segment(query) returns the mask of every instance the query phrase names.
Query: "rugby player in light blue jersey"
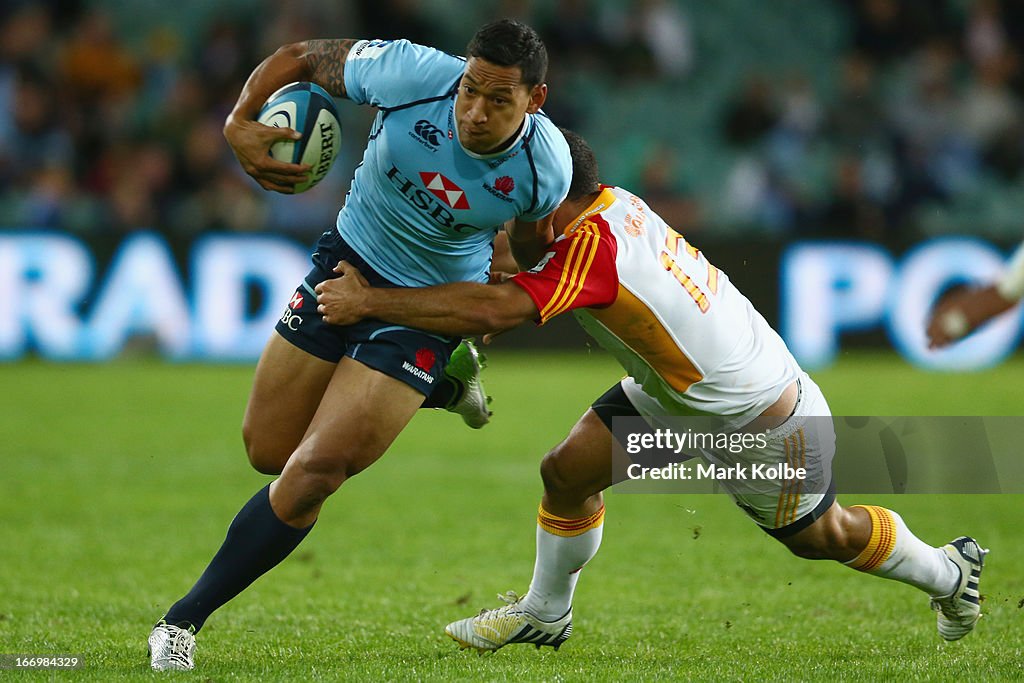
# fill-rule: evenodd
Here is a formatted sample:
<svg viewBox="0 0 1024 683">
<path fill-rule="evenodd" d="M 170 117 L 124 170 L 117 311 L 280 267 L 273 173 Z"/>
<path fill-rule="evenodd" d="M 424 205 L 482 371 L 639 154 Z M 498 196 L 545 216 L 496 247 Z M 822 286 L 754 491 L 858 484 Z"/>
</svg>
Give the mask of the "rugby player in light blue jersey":
<svg viewBox="0 0 1024 683">
<path fill-rule="evenodd" d="M 223 131 L 240 164 L 264 189 L 289 193 L 311 168 L 271 159 L 267 151 L 277 139 L 299 136 L 294 130 L 265 127 L 254 121 L 261 106 L 277 88 L 294 81 L 314 81 L 333 95 L 377 107 L 379 112 L 335 228 L 324 232 L 313 255 L 313 268 L 296 289 L 259 362 L 242 429 L 248 455 L 256 470 L 281 476 L 247 502 L 231 524 L 225 542 L 191 591 L 170 608 L 149 636 L 152 669 L 192 669 L 195 636 L 210 614 L 287 556 L 309 532 L 324 501 L 348 478 L 368 467 L 381 456 L 421 405 L 443 405 L 459 398 L 445 378 L 462 378 L 462 396 L 483 396 L 474 380 L 479 364 L 474 351 L 452 359 L 466 366 L 459 374 L 444 371 L 460 339 L 371 320 L 340 327 L 325 324 L 317 311 L 315 288 L 342 259 L 354 264 L 378 287 L 423 286 L 459 281 L 487 281 L 495 234 L 505 225 L 514 258 L 526 269 L 537 263 L 553 240 L 552 215 L 568 191 L 572 165 L 567 142 L 541 111 L 546 95 L 547 52 L 535 31 L 519 22 L 505 19 L 482 27 L 470 42 L 465 59 L 401 40 L 312 40 L 282 47 L 253 70 Z"/>
</svg>

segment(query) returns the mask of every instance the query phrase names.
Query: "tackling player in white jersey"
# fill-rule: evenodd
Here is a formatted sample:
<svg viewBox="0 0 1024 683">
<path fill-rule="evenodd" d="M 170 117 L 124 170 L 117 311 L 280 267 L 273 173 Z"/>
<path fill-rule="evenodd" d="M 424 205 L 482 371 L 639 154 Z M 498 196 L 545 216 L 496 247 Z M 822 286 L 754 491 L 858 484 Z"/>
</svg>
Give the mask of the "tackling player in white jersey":
<svg viewBox="0 0 1024 683">
<path fill-rule="evenodd" d="M 621 188 L 600 186 L 594 156 L 581 137 L 564 130 L 573 158 L 573 178 L 568 197 L 554 215 L 560 235 L 537 267 L 498 285 L 463 283 L 416 289 L 371 288 L 352 265 L 342 262 L 336 270 L 343 276 L 317 286 L 319 309 L 328 323 L 345 324 L 366 316 L 447 334 L 477 334 L 505 330 L 532 318 L 540 323 L 571 309 L 584 327 L 623 364 L 629 375 L 591 405 L 564 441 L 545 457 L 540 468 L 545 490 L 538 514 L 536 566 L 528 594 L 508 597 L 506 605 L 450 624 L 445 631 L 463 646 L 492 651 L 511 643 L 558 646 L 571 635 L 572 597 L 581 568 L 596 554 L 601 541 L 604 507 L 601 492 L 612 483 L 612 417 L 716 415 L 736 430 L 754 422 L 772 429 L 765 445 L 748 450 L 743 457 L 782 465 L 795 453 L 828 463 L 836 438 L 829 422 L 810 418 L 830 416 L 828 405 L 816 384 L 802 372 L 783 342 L 725 275 L 638 197 Z M 802 558 L 835 560 L 862 571 L 910 584 L 930 594 L 942 637 L 954 641 L 972 630 L 980 614 L 978 583 L 985 553 L 971 537 L 961 537 L 938 549 L 916 539 L 896 512 L 877 506 L 841 507 L 829 486 L 807 496 L 784 488 L 772 495 L 730 488 L 738 504 L 766 531 Z"/>
</svg>

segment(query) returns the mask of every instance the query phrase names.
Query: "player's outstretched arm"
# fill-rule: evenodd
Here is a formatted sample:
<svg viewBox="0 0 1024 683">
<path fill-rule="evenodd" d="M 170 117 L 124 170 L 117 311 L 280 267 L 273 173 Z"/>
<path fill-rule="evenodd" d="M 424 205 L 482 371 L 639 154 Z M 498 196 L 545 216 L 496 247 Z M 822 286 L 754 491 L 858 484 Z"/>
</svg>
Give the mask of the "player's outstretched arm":
<svg viewBox="0 0 1024 683">
<path fill-rule="evenodd" d="M 983 287 L 958 287 L 946 292 L 939 300 L 930 314 L 926 328 L 930 348 L 941 348 L 963 338 L 988 321 L 1011 308 L 1024 298 L 1024 243 L 1014 253 L 1006 270 L 995 284 Z"/>
<path fill-rule="evenodd" d="M 988 321 L 1011 308 L 1018 302 L 1014 299 L 1008 299 L 1001 294 L 996 284 L 984 287 L 963 287 L 950 291 L 939 300 L 929 318 L 926 330 L 929 342 L 929 348 L 942 348 L 968 335 Z"/>
<path fill-rule="evenodd" d="M 273 159 L 268 153 L 271 146 L 279 139 L 298 139 L 301 135 L 293 129 L 263 126 L 256 121 L 259 111 L 270 95 L 286 84 L 298 81 L 315 82 L 334 96 L 345 97 L 344 64 L 355 39 L 317 39 L 283 46 L 257 66 L 246 82 L 235 106 L 225 121 L 224 135 L 244 170 L 265 189 L 292 194 L 294 185 L 305 181 L 310 166 L 287 163 Z"/>
<path fill-rule="evenodd" d="M 522 288 L 510 282 L 494 285 L 464 282 L 420 288 L 371 288 L 359 271 L 343 260 L 334 270 L 340 277 L 323 281 L 316 286 L 318 309 L 328 324 L 351 324 L 365 318 L 372 318 L 446 335 L 477 335 L 503 331 L 538 317 L 538 311 L 532 299 Z"/>
</svg>

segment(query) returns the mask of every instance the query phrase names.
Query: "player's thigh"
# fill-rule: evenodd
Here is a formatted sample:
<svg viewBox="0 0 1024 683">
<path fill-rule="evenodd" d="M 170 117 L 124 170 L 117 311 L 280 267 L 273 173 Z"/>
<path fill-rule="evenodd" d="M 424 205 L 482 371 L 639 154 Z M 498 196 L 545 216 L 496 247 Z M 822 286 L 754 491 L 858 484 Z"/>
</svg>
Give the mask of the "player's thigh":
<svg viewBox="0 0 1024 683">
<path fill-rule="evenodd" d="M 804 374 L 799 380 L 800 389 L 793 415 L 781 425 L 769 431 L 763 444 L 734 453 L 730 451 L 706 451 L 705 458 L 725 467 L 738 466 L 747 476 L 720 482 L 740 507 L 769 534 L 778 539 L 789 538 L 810 527 L 829 512 L 836 500 L 832 474 L 832 462 L 835 452 L 835 433 L 827 403 L 816 384 Z M 824 529 L 827 525 L 821 524 L 815 529 Z"/>
<path fill-rule="evenodd" d="M 279 472 L 305 433 L 338 363 L 348 347 L 347 328 L 326 324 L 316 309 L 317 305 L 314 289 L 319 282 L 336 276 L 331 270 L 340 259 L 359 260 L 334 228 L 321 235 L 312 258 L 313 266 L 293 292 L 260 359 L 244 422 L 243 432 L 250 460 L 256 469 L 269 473 Z"/>
<path fill-rule="evenodd" d="M 270 488 L 271 503 L 278 518 L 301 529 L 314 522 L 323 503 L 346 479 L 368 467 L 382 455 L 416 412 L 424 398 L 423 393 L 393 377 L 346 357 L 338 364 L 321 402 L 301 443 L 289 459 L 280 476 Z"/>
<path fill-rule="evenodd" d="M 315 415 L 338 365 L 317 357 L 293 345 L 275 332 L 270 337 L 258 363 L 243 423 L 243 434 L 250 460 L 262 471 L 280 471 L 302 439 Z"/>
<path fill-rule="evenodd" d="M 379 459 L 412 418 L 424 399 L 423 393 L 404 382 L 346 356 L 336 367 L 303 438 L 290 459 L 282 475 L 282 480 L 306 477 L 321 478 L 339 483 L 360 472 Z"/>
<path fill-rule="evenodd" d="M 337 473 L 341 477 L 352 476 L 379 458 L 437 384 L 458 340 L 376 320 L 365 320 L 345 327 L 344 354 L 331 376 L 303 438 L 288 463 L 296 459 L 307 470 Z"/>
</svg>

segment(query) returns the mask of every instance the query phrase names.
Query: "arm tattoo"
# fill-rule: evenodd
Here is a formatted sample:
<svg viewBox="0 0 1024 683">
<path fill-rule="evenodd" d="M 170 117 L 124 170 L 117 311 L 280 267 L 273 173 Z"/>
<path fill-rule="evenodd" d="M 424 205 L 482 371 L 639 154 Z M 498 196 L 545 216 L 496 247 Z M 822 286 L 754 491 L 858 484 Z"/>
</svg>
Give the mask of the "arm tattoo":
<svg viewBox="0 0 1024 683">
<path fill-rule="evenodd" d="M 307 41 L 307 50 L 304 56 L 312 75 L 312 82 L 316 83 L 324 88 L 333 95 L 341 97 L 347 97 L 344 79 L 344 65 L 349 52 L 356 40 L 352 39 L 315 39 Z"/>
</svg>

